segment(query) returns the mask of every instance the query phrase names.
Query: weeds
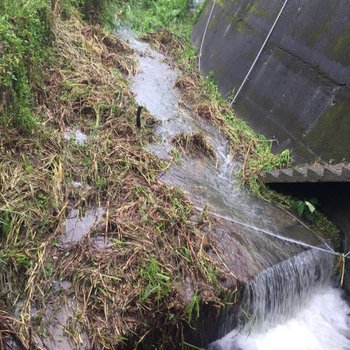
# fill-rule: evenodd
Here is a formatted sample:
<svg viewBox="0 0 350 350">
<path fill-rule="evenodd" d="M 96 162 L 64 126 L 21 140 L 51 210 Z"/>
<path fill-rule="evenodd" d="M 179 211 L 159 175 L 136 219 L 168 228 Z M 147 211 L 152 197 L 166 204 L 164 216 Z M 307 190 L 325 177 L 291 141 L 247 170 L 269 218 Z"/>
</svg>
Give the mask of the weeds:
<svg viewBox="0 0 350 350">
<path fill-rule="evenodd" d="M 41 123 L 36 125 L 35 134 L 21 133 L 9 122 L 7 129 L 0 128 L 0 250 L 0 283 L 1 291 L 0 333 L 14 339 L 26 349 L 38 347 L 51 318 L 46 313 L 49 304 L 54 311 L 64 309 L 64 304 L 72 304 L 65 330 L 71 342 L 78 349 L 87 335 L 89 347 L 98 349 L 131 348 L 138 344 L 161 343 L 169 348 L 181 333 L 188 315 L 184 287 L 180 282 L 187 276 L 195 290 L 207 289 L 206 298 L 213 306 L 218 305 L 217 291 L 210 287 L 205 271 L 201 269 L 200 261 L 205 258 L 208 265 L 211 258 L 199 248 L 197 235 L 189 220 L 193 210 L 184 195 L 159 183 L 156 176 L 167 166 L 154 156 L 146 152 L 143 146 L 152 136 L 154 122 L 140 130 L 135 130 L 134 117 L 137 106 L 128 88 L 127 75 L 134 73 L 136 68 L 130 49 L 112 35 L 105 32 L 97 25 L 89 25 L 81 20 L 68 1 L 59 1 L 51 8 L 53 21 L 50 30 L 54 40 L 50 53 L 55 59 L 46 62 L 46 73 L 42 77 L 45 89 L 32 90 L 33 103 L 30 107 L 34 115 L 40 115 Z M 84 238 L 72 247 L 66 248 L 61 243 L 65 232 L 64 223 L 72 209 L 86 210 L 101 206 L 106 207 L 106 213 L 101 222 Z M 64 139 L 64 130 L 79 128 L 88 136 L 88 145 L 82 146 Z M 95 237 L 109 243 L 97 249 L 92 242 Z M 58 281 L 71 283 L 67 290 L 55 287 Z M 155 337 L 151 334 L 152 330 L 161 328 L 165 331 Z M 76 1 L 76 6 L 84 6 L 83 2 Z M 17 318 L 11 318 L 16 309 Z M 145 114 L 146 122 L 152 118 Z"/>
<path fill-rule="evenodd" d="M 288 149 L 279 154 L 275 154 L 271 151 L 274 140 L 269 140 L 253 131 L 246 122 L 236 116 L 228 101 L 220 95 L 212 73 L 209 73 L 208 77 L 204 77 L 198 72 L 197 61 L 190 44 L 190 39 L 185 30 L 177 36 L 166 30 L 162 29 L 145 36 L 148 41 L 158 49 L 174 58 L 177 68 L 182 72 L 182 76 L 177 80 L 176 85 L 182 91 L 181 104 L 196 111 L 198 116 L 215 124 L 227 136 L 233 156 L 242 164 L 241 169 L 238 175 L 242 184 L 248 188 L 255 195 L 267 201 L 276 203 L 290 210 L 294 210 L 294 204 L 297 200 L 293 198 L 276 193 L 265 186 L 260 180 L 260 174 L 267 171 L 289 167 L 292 163 L 291 153 Z M 339 240 L 339 232 L 330 221 L 315 210 L 313 216 L 313 226 L 316 230 L 320 230 L 325 237 L 330 237 L 336 245 Z"/>
<path fill-rule="evenodd" d="M 170 277 L 162 269 L 154 258 L 141 270 L 141 277 L 147 281 L 147 286 L 145 291 L 140 297 L 142 302 L 143 301 L 154 295 L 155 299 L 158 304 L 169 295 L 171 285 L 170 281 Z"/>
<path fill-rule="evenodd" d="M 200 302 L 201 298 L 196 292 L 192 298 L 191 303 L 189 304 L 187 312 L 188 312 L 188 323 L 191 324 L 192 322 L 193 317 L 195 317 L 195 319 L 198 319 L 200 314 Z"/>
<path fill-rule="evenodd" d="M 293 205 L 297 212 L 299 217 L 305 216 L 308 220 L 312 221 L 314 219 L 313 215 L 316 209 L 315 206 L 315 201 L 303 201 L 299 200 L 294 203 L 294 205 Z"/>
<path fill-rule="evenodd" d="M 122 22 L 124 26 L 126 24 L 138 31 L 144 33 L 152 32 L 161 28 L 167 28 L 176 33 L 184 33 L 184 30 L 189 35 L 193 19 L 189 14 L 190 0 L 156 0 L 158 1 L 146 0 L 141 1 L 133 0 L 126 3 L 119 1 L 118 7 L 120 16 L 119 18 Z"/>
<path fill-rule="evenodd" d="M 98 349 L 133 348 L 139 346 L 150 349 L 150 343 L 162 344 L 163 348 L 174 348 L 174 342 L 181 338 L 185 321 L 195 323 L 202 303 L 210 303 L 213 308 L 222 306 L 219 298 L 221 287 L 217 277 L 229 273 L 219 263 L 215 263 L 203 239 L 189 219 L 194 211 L 182 193 L 158 183 L 157 175 L 168 166 L 146 151 L 143 146 L 152 136 L 154 122 L 140 130 L 135 131 L 134 118 L 137 106 L 130 92 L 126 78 L 137 70 L 131 50 L 112 35 L 103 31 L 100 26 L 84 23 L 77 9 L 85 9 L 85 19 L 99 15 L 108 8 L 109 1 L 99 2 L 102 7 L 94 6 L 97 1 L 71 0 L 53 1 L 51 7 L 45 0 L 23 0 L 17 3 L 5 1 L 0 4 L 1 10 L 27 11 L 22 26 L 20 14 L 0 17 L 0 42 L 5 41 L 5 59 L 0 64 L 1 72 L 11 72 L 11 78 L 2 80 L 0 86 L 2 96 L 1 117 L 7 128 L 0 127 L 0 290 L 0 346 L 13 339 L 25 349 L 38 347 L 51 318 L 46 313 L 49 305 L 55 312 L 69 306 L 70 311 L 65 330 L 72 344 L 78 349 L 86 337 L 90 348 Z M 267 150 L 270 142 L 259 138 L 246 127 L 216 95 L 213 99 L 213 84 L 209 86 L 192 70 L 193 51 L 175 35 L 163 30 L 148 37 L 163 50 L 186 53 L 182 64 L 186 75 L 177 83 L 184 91 L 183 103 L 194 104 L 199 116 L 210 119 L 226 131 L 235 152 L 246 160 L 243 176 L 254 178 L 260 169 L 285 162 L 277 157 L 266 160 L 267 151 L 259 158 L 260 146 Z M 169 24 L 180 31 L 181 23 L 193 21 L 185 13 L 189 2 L 171 0 L 172 11 L 164 11 L 169 2 L 162 1 L 138 3 L 131 14 L 131 2 L 117 1 L 119 14 L 130 21 L 140 20 L 135 26 L 140 29 Z M 101 206 L 106 207 L 106 213 L 100 223 L 74 246 L 63 248 L 64 222 L 72 209 L 86 210 Z M 66 128 L 81 128 L 88 137 L 88 146 L 81 146 L 63 139 Z M 212 151 L 200 136 L 194 134 L 191 139 L 178 140 L 182 148 L 198 148 L 213 157 Z M 33 25 L 33 32 L 39 35 L 31 41 L 44 49 L 22 45 L 29 38 L 21 35 Z M 191 300 L 186 300 L 186 287 L 181 282 L 186 280 L 195 294 Z M 92 242 L 92 238 L 101 238 L 108 243 L 97 249 Z M 69 282 L 67 289 L 55 287 L 58 282 Z M 44 67 L 43 72 L 33 72 L 30 67 Z M 153 329 L 162 329 L 162 334 L 152 334 Z M 18 128 L 36 133 L 19 133 Z M 11 49 L 18 46 L 18 50 L 11 57 Z M 160 20 L 153 25 L 151 19 L 155 16 Z"/>
<path fill-rule="evenodd" d="M 38 119 L 34 114 L 32 110 L 34 106 L 34 98 L 33 91 L 39 87 L 42 83 L 41 79 L 40 68 L 50 55 L 49 47 L 51 34 L 49 28 L 49 9 L 46 1 L 38 0 L 23 0 L 16 2 L 3 0 L 0 5 L 1 16 L 0 17 L 0 53 L 2 57 L 0 64 L 0 91 L 2 99 L 0 107 L 0 122 L 4 125 L 12 124 L 17 126 L 24 131 L 32 131 L 37 125 Z"/>
</svg>

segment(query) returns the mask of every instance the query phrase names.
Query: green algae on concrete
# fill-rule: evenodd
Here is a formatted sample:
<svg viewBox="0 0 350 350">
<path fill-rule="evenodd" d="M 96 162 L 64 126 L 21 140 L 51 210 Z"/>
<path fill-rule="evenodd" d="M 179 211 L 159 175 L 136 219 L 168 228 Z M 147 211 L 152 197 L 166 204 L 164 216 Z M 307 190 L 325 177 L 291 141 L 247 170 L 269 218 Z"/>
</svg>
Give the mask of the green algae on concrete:
<svg viewBox="0 0 350 350">
<path fill-rule="evenodd" d="M 330 50 L 330 55 L 338 62 L 347 66 L 349 61 L 350 61 L 350 23 L 349 23 L 346 28 L 344 28 L 342 32 L 338 34 L 337 38 L 336 39 L 333 43 L 333 45 Z"/>
<path fill-rule="evenodd" d="M 350 92 L 342 93 L 342 96 L 337 99 L 338 100 L 334 105 L 329 107 L 319 119 L 318 123 L 313 128 L 305 138 L 306 143 L 310 145 L 313 150 L 322 155 L 322 158 L 337 161 L 335 162 L 349 161 L 350 159 L 349 137 L 350 133 L 350 125 L 349 121 L 350 117 Z M 342 158 L 338 157 L 343 154 Z"/>
</svg>

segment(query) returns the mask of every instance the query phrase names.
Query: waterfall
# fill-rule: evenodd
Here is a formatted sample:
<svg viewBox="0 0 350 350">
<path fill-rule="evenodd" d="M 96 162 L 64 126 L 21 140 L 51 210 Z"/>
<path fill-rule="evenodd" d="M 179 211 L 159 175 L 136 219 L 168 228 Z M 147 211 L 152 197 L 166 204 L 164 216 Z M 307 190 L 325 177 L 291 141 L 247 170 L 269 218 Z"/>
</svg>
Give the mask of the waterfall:
<svg viewBox="0 0 350 350">
<path fill-rule="evenodd" d="M 348 305 L 342 298 L 341 291 L 332 287 L 331 280 L 334 258 L 330 255 L 314 250 L 307 250 L 259 273 L 254 280 L 247 283 L 242 294 L 242 311 L 240 317 L 240 326 L 233 330 L 229 328 L 232 323 L 231 318 L 228 314 L 222 327 L 227 335 L 208 346 L 210 350 L 275 350 L 280 349 L 287 350 L 341 350 L 350 349 L 350 326 L 348 316 L 350 309 Z"/>
</svg>

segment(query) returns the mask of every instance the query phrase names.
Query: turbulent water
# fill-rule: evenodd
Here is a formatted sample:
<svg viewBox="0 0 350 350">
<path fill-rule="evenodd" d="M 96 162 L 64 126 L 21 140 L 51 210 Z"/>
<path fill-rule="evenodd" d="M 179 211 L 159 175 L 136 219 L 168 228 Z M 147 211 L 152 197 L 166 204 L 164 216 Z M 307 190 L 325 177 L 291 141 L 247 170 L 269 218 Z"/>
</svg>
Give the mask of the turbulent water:
<svg viewBox="0 0 350 350">
<path fill-rule="evenodd" d="M 246 332 L 251 329 L 265 331 L 278 324 L 287 320 L 302 310 L 314 291 L 329 284 L 331 276 L 334 261 L 333 256 L 313 250 L 309 250 L 294 256 L 259 273 L 254 280 L 246 284 L 243 299 L 243 308 L 248 317 L 245 327 Z"/>
<path fill-rule="evenodd" d="M 153 50 L 145 43 L 138 40 L 127 30 L 119 34 L 138 52 L 140 71 L 133 79 L 131 88 L 139 104 L 144 106 L 161 121 L 156 130 L 158 142 L 149 145 L 150 150 L 165 159 L 171 159 L 172 138 L 179 133 L 202 133 L 218 155 L 216 164 L 204 159 L 188 156 L 183 158 L 180 163 L 172 165 L 161 178 L 163 182 L 183 189 L 198 207 L 208 206 L 211 211 L 224 218 L 232 226 L 238 221 L 248 224 L 250 228 L 240 226 L 238 230 L 242 232 L 239 244 L 247 251 L 252 250 L 251 256 L 243 256 L 244 264 L 256 265 L 259 272 L 253 281 L 247 283 L 243 297 L 241 318 L 242 326 L 232 331 L 233 325 L 229 309 L 222 324 L 222 334 L 227 334 L 221 339 L 209 345 L 209 349 L 232 350 L 332 350 L 350 349 L 348 317 L 349 309 L 347 303 L 343 301 L 340 290 L 331 287 L 331 273 L 333 265 L 333 255 L 311 250 L 303 252 L 292 245 L 282 247 L 277 241 L 268 240 L 260 231 L 265 229 L 298 240 L 305 240 L 312 235 L 297 220 L 279 208 L 258 200 L 239 187 L 234 175 L 240 164 L 232 159 L 225 139 L 217 129 L 199 118 L 194 118 L 190 112 L 178 106 L 180 92 L 174 88 L 177 75 L 165 61 L 165 57 Z M 217 241 L 223 250 L 231 245 L 232 239 L 230 233 L 220 232 L 220 237 Z M 325 244 L 317 237 L 311 237 L 310 244 L 317 245 Z M 237 256 L 232 256 L 232 265 L 237 264 Z M 292 257 L 278 264 L 287 255 Z"/>
<path fill-rule="evenodd" d="M 234 330 L 218 341 L 210 345 L 209 350 L 315 350 L 345 350 L 350 349 L 349 332 L 349 325 L 348 314 L 350 311 L 348 304 L 342 299 L 341 291 L 330 286 L 324 286 L 314 291 L 302 309 L 297 312 L 294 316 L 264 331 L 258 331 L 253 329 L 250 331 L 245 330 L 241 332 Z"/>
<path fill-rule="evenodd" d="M 242 313 L 244 321 L 243 326 L 232 331 L 224 328 L 223 333 L 228 333 L 225 337 L 209 345 L 209 350 L 275 350 L 280 349 L 289 350 L 343 350 L 350 349 L 350 342 L 349 305 L 342 299 L 341 290 L 331 287 L 331 276 L 334 258 L 321 252 L 311 250 L 291 258 L 262 272 L 251 282 L 246 285 L 243 298 Z M 223 322 L 224 326 L 231 323 Z"/>
</svg>

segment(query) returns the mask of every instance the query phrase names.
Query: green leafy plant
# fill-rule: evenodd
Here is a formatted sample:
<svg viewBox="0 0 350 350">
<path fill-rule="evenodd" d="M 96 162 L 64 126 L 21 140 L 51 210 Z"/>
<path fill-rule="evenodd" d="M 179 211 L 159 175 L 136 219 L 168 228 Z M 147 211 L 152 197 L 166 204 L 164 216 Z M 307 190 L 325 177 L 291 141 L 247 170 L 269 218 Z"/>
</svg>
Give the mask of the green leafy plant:
<svg viewBox="0 0 350 350">
<path fill-rule="evenodd" d="M 314 217 L 314 214 L 316 209 L 315 204 L 316 206 L 316 200 L 312 200 L 308 201 L 307 200 L 301 201 L 303 200 L 297 200 L 299 201 L 295 201 L 293 205 L 294 208 L 297 212 L 299 217 L 304 217 L 309 220 L 312 221 L 313 221 Z"/>
<path fill-rule="evenodd" d="M 179 34 L 184 32 L 185 27 L 186 31 L 190 31 L 190 27 L 189 23 L 192 23 L 192 19 L 189 13 L 190 0 L 145 0 L 141 1 L 133 0 L 126 2 L 119 1 L 119 12 L 124 23 L 129 24 L 132 28 L 142 32 L 151 32 L 159 28 L 167 28 Z"/>
<path fill-rule="evenodd" d="M 0 65 L 0 91 L 5 98 L 0 106 L 0 123 L 7 125 L 11 124 L 18 127 L 24 131 L 31 131 L 37 126 L 37 117 L 33 114 L 34 98 L 33 91 L 37 89 L 41 83 L 40 69 L 51 53 L 49 49 L 51 41 L 49 13 L 49 2 L 44 0 L 23 0 L 15 1 L 3 0 L 0 4 L 0 52 L 1 56 Z"/>
</svg>

